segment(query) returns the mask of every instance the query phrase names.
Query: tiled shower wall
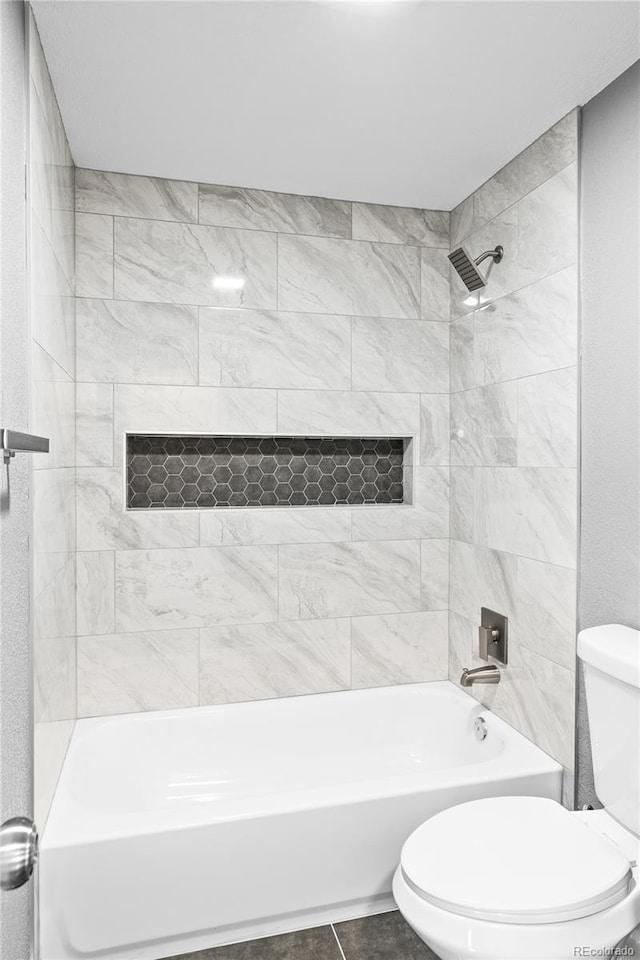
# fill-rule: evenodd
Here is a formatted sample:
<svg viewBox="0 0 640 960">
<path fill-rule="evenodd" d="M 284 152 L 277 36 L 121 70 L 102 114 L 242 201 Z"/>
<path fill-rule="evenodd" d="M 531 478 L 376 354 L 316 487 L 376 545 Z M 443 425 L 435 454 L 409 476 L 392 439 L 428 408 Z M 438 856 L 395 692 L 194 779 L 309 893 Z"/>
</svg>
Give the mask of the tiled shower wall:
<svg viewBox="0 0 640 960">
<path fill-rule="evenodd" d="M 447 677 L 449 529 L 449 214 L 411 210 L 81 170 L 76 171 L 77 568 L 77 687 L 79 716 L 178 707 Z M 125 511 L 124 433 L 411 437 L 412 488 L 410 504 L 172 511 Z M 212 282 L 219 276 L 244 279 L 241 290 L 218 289 Z"/>
<path fill-rule="evenodd" d="M 492 269 L 488 286 L 471 297 L 454 276 L 451 291 L 451 512 L 450 679 L 458 682 L 462 666 L 477 666 L 477 626 L 480 606 L 487 606 L 510 617 L 509 664 L 498 687 L 473 687 L 474 695 L 573 771 L 574 755 L 574 711 L 577 506 L 578 210 L 577 171 L 578 114 L 575 110 L 460 205 L 451 214 L 451 247 L 463 242 L 474 256 L 501 243 L 505 249 L 504 261 Z"/>
<path fill-rule="evenodd" d="M 74 169 L 65 133 L 35 25 L 29 17 L 29 168 L 28 172 L 31 363 L 31 404 L 30 431 L 51 438 L 50 455 L 32 455 L 32 613 L 36 738 L 36 820 L 43 829 L 50 798 L 76 716 L 75 529 L 74 278 Z"/>
</svg>

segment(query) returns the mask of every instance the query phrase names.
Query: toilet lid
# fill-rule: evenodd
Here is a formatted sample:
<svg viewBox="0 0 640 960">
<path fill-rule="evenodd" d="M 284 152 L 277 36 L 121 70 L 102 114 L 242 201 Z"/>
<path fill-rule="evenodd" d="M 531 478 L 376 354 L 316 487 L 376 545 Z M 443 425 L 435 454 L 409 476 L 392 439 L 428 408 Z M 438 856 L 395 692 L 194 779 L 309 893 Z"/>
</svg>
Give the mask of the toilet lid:
<svg viewBox="0 0 640 960">
<path fill-rule="evenodd" d="M 401 858 L 402 873 L 409 886 L 422 898 L 445 910 L 464 916 L 508 923 L 550 923 L 590 916 L 615 904 L 627 895 L 632 879 L 630 861 L 613 842 L 595 832 L 556 802 L 543 798 L 508 797 L 472 801 L 445 810 L 428 820 L 411 835 L 403 847 Z"/>
</svg>

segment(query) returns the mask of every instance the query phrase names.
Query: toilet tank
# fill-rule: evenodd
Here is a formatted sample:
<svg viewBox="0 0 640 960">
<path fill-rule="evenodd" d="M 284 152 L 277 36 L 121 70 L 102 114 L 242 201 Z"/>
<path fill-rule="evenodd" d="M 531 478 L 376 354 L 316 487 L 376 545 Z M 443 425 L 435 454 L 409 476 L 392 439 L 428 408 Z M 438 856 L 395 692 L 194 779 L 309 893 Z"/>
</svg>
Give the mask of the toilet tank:
<svg viewBox="0 0 640 960">
<path fill-rule="evenodd" d="M 596 795 L 607 811 L 620 823 L 635 834 L 640 836 L 640 631 L 616 624 L 585 629 L 578 635 L 578 655 L 583 662 Z"/>
</svg>

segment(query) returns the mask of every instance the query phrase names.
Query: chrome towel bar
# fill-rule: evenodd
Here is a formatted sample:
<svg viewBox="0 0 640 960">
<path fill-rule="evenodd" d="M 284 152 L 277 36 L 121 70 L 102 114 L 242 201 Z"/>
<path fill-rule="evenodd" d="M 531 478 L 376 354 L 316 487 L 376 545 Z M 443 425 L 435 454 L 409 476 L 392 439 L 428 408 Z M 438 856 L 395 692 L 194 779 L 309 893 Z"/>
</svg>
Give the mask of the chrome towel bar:
<svg viewBox="0 0 640 960">
<path fill-rule="evenodd" d="M 49 439 L 34 435 L 6 429 L 2 429 L 2 445 L 4 462 L 8 464 L 16 452 L 33 452 L 48 453 L 50 448 Z"/>
</svg>

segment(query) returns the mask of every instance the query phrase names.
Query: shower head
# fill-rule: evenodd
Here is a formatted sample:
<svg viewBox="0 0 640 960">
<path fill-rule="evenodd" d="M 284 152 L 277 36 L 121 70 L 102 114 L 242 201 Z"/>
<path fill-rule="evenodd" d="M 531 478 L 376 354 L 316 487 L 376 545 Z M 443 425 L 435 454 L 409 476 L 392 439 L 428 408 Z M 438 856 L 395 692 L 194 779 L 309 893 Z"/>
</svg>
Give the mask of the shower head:
<svg viewBox="0 0 640 960">
<path fill-rule="evenodd" d="M 479 264 L 489 257 L 497 264 L 502 260 L 504 251 L 502 246 L 498 246 L 493 250 L 483 252 L 479 257 L 473 260 L 464 247 L 460 246 L 449 254 L 449 258 L 455 269 L 469 291 L 473 291 L 486 286 L 486 279 L 478 268 Z"/>
</svg>

